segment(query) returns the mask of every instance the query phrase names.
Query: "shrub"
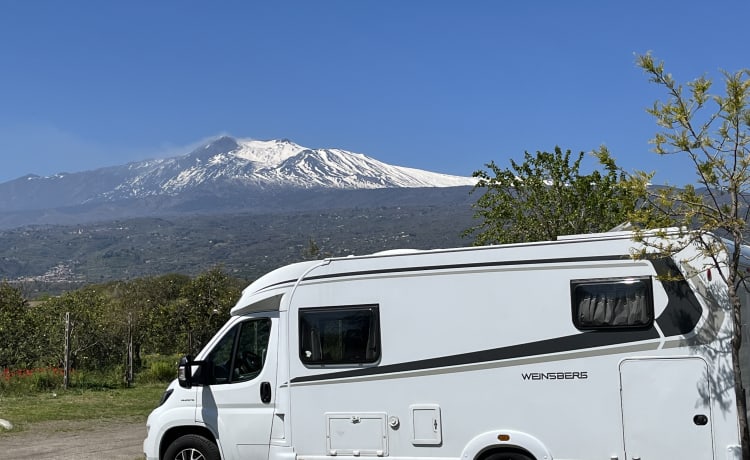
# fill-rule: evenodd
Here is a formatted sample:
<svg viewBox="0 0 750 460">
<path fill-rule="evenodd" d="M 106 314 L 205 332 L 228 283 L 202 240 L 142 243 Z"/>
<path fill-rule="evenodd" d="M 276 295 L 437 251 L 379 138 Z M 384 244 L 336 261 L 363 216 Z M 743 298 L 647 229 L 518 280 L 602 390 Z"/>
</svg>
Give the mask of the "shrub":
<svg viewBox="0 0 750 460">
<path fill-rule="evenodd" d="M 44 367 L 46 368 L 24 369 L 14 369 L 4 368 L 0 380 L 0 394 L 24 394 L 57 389 L 62 387 L 63 381 L 63 369 L 52 367 Z"/>
<path fill-rule="evenodd" d="M 32 373 L 31 377 L 33 382 L 33 389 L 37 391 L 46 391 L 61 388 L 63 384 L 63 377 L 64 372 L 63 369 L 57 368 L 47 368 L 43 369 L 39 369 Z"/>
<path fill-rule="evenodd" d="M 179 355 L 148 355 L 143 358 L 143 369 L 137 376 L 138 381 L 142 383 L 152 383 L 169 382 L 176 378 L 177 372 L 177 366 L 179 359 Z"/>
<path fill-rule="evenodd" d="M 113 368 L 104 370 L 96 370 L 78 371 L 71 374 L 70 383 L 70 388 L 91 389 L 111 389 L 125 387 L 124 374 L 124 366 L 117 366 Z"/>
</svg>

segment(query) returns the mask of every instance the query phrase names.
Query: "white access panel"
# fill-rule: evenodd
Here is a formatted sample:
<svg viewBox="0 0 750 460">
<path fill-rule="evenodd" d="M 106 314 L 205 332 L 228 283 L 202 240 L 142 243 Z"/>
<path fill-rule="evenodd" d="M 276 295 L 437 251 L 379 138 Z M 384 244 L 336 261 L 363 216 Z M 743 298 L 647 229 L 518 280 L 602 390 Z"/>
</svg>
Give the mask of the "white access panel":
<svg viewBox="0 0 750 460">
<path fill-rule="evenodd" d="M 420 405 L 411 405 L 410 407 L 412 426 L 412 444 L 417 445 L 438 445 L 442 444 L 442 427 L 440 407 L 435 404 L 422 404 Z"/>
<path fill-rule="evenodd" d="M 325 413 L 328 455 L 365 456 L 388 456 L 388 449 L 386 419 L 386 413 Z"/>
<path fill-rule="evenodd" d="M 660 460 L 669 459 L 692 460 L 713 460 L 712 414 L 710 408 L 711 395 L 706 362 L 699 358 L 625 359 L 620 365 L 622 414 L 626 460 Z"/>
</svg>

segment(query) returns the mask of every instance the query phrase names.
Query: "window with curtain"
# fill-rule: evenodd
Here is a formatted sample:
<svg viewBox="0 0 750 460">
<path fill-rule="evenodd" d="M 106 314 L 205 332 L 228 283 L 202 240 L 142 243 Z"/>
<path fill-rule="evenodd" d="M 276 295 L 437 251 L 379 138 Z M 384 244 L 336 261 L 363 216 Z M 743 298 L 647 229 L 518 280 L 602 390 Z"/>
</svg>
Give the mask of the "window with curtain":
<svg viewBox="0 0 750 460">
<path fill-rule="evenodd" d="M 571 292 L 574 324 L 579 329 L 640 328 L 650 327 L 654 318 L 652 288 L 652 281 L 650 277 L 640 278 L 608 279 L 604 280 L 576 280 L 571 282 Z"/>
</svg>

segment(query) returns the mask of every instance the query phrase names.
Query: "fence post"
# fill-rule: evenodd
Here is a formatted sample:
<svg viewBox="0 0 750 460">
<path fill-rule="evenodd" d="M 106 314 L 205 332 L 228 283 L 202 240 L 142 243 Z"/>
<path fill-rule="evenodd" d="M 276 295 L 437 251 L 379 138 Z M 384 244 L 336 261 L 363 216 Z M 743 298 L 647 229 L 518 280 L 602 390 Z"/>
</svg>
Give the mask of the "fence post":
<svg viewBox="0 0 750 460">
<path fill-rule="evenodd" d="M 63 381 L 63 388 L 67 389 L 69 385 L 70 375 L 70 358 L 69 360 L 70 352 L 70 312 L 65 312 L 65 321 L 64 344 L 64 360 L 63 364 L 64 368 Z"/>
<path fill-rule="evenodd" d="M 133 374 L 133 344 L 132 321 L 132 313 L 128 313 L 128 332 L 127 355 L 127 360 L 126 379 L 127 385 L 129 388 L 132 384 L 134 379 Z"/>
</svg>

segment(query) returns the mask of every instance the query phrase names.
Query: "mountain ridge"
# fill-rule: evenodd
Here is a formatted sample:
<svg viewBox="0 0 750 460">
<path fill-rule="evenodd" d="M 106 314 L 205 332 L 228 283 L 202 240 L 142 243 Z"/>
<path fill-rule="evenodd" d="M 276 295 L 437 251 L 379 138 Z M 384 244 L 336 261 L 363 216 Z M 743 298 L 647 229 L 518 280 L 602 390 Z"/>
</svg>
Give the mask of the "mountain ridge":
<svg viewBox="0 0 750 460">
<path fill-rule="evenodd" d="M 61 173 L 50 176 L 28 175 L 0 184 L 0 229 L 29 224 L 46 224 L 69 223 L 71 215 L 83 222 L 159 214 L 179 214 L 186 205 L 194 212 L 214 212 L 218 208 L 253 212 L 262 201 L 271 201 L 284 210 L 294 211 L 293 204 L 282 202 L 285 195 L 299 200 L 299 192 L 307 191 L 316 193 L 328 190 L 359 190 L 463 187 L 475 184 L 474 178 L 443 174 L 386 164 L 366 155 L 338 149 L 311 149 L 285 139 L 259 141 L 222 136 L 183 155 L 168 158 L 147 160 L 74 173 Z M 195 209 L 195 203 L 204 203 L 204 209 Z M 234 204 L 226 200 L 240 200 Z"/>
</svg>

